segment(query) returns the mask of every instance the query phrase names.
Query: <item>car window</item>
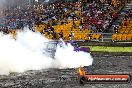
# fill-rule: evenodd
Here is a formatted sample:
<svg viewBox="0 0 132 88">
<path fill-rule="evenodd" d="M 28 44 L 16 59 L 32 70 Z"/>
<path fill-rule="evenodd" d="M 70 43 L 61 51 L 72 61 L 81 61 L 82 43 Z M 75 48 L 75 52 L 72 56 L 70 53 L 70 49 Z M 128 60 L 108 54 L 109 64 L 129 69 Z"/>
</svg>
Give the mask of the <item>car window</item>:
<svg viewBox="0 0 132 88">
<path fill-rule="evenodd" d="M 49 43 L 47 47 L 49 49 L 56 49 L 56 43 Z"/>
</svg>

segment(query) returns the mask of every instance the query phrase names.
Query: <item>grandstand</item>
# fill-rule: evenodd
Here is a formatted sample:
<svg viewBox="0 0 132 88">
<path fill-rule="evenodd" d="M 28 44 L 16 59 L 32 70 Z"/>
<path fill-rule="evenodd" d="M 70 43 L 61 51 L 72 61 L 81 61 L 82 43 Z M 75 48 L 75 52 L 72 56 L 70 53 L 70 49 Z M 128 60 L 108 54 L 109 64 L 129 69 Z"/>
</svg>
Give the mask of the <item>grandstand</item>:
<svg viewBox="0 0 132 88">
<path fill-rule="evenodd" d="M 50 3 L 47 6 L 40 3 L 34 7 L 30 6 L 31 7 L 28 6 L 24 8 L 16 8 L 12 10 L 5 11 L 4 13 L 5 15 L 6 13 L 4 22 L 0 22 L 2 27 L 1 28 L 2 32 L 5 28 L 6 27 L 2 25 L 5 21 L 5 25 L 8 26 L 8 30 L 6 30 L 16 35 L 15 31 L 14 33 L 9 30 L 16 29 L 23 29 L 24 26 L 28 26 L 32 31 L 39 32 L 43 35 L 50 39 L 57 39 L 61 38 L 65 40 L 65 41 L 69 40 L 82 41 L 97 41 L 101 42 L 106 41 L 114 41 L 112 42 L 119 41 L 123 41 L 128 42 L 132 41 L 132 7 L 132 3 L 125 0 L 88 0 L 82 1 L 78 0 L 74 1 L 72 0 L 70 1 L 62 1 L 60 2 L 56 1 L 52 3 Z M 114 28 L 117 27 L 118 25 L 118 28 Z"/>
<path fill-rule="evenodd" d="M 131 3 L 127 3 L 124 8 L 123 8 L 119 14 L 120 18 L 119 16 L 120 20 L 119 18 L 120 22 L 120 24 L 118 30 L 117 28 L 118 32 L 117 33 L 113 33 L 112 36 L 112 41 L 123 41 L 127 42 L 125 41 L 129 42 L 132 41 L 132 13 L 131 15 L 132 9 L 131 11 L 132 7 L 131 9 L 132 5 Z"/>
<path fill-rule="evenodd" d="M 131 24 L 132 21 L 130 19 L 129 21 L 127 25 L 127 26 L 122 25 L 124 24 L 119 25 L 118 34 L 117 32 L 115 33 L 112 32 L 106 33 L 106 30 L 112 30 L 110 29 L 112 25 L 111 25 L 114 20 L 116 20 L 118 15 L 122 12 L 122 8 L 126 8 L 128 4 L 126 2 L 122 3 L 123 2 L 118 2 L 118 8 L 114 1 L 114 5 L 112 8 L 111 6 L 112 10 L 109 14 L 103 14 L 104 18 L 105 16 L 105 15 L 109 15 L 109 18 L 106 16 L 106 20 L 100 21 L 101 20 L 100 18 L 96 19 L 95 20 L 94 16 L 90 18 L 90 15 L 86 15 L 86 16 L 83 14 L 89 14 L 87 8 L 91 8 L 90 5 L 94 5 L 92 4 L 97 3 L 98 5 L 98 2 L 93 2 L 91 3 L 87 3 L 87 5 L 82 8 L 84 8 L 83 11 L 80 9 L 80 3 L 77 3 L 74 7 L 74 11 L 73 8 L 69 9 L 70 10 L 65 13 L 68 14 L 68 15 L 74 13 L 75 17 L 73 17 L 70 21 L 68 18 L 64 18 L 63 15 L 62 18 L 61 22 L 56 25 L 53 26 L 54 29 L 57 34 L 58 38 L 60 38 L 59 34 L 62 30 L 63 34 L 63 38 L 64 40 L 68 40 L 72 39 L 76 41 L 82 40 L 95 41 L 105 41 L 103 40 L 108 39 L 110 41 L 132 41 L 132 38 L 131 31 L 132 33 Z M 93 13 L 93 15 L 100 15 L 97 17 L 101 17 L 102 14 L 97 14 L 103 10 L 97 10 L 98 13 Z M 109 6 L 109 5 L 105 3 L 101 3 L 102 7 L 103 5 L 102 9 Z M 53 37 L 51 34 L 50 37 L 48 35 L 47 37 L 53 39 Z M 66 23 L 62 24 L 60 23 L 64 21 L 68 21 Z M 102 22 L 105 21 L 104 24 L 100 24 L 100 22 Z M 72 38 L 70 38 L 70 33 L 72 36 Z M 101 26 L 101 27 L 98 26 L 102 25 Z M 37 28 L 40 29 L 42 28 Z M 78 17 L 80 18 L 77 18 Z M 108 20 L 110 21 L 107 21 Z M 90 27 L 91 26 L 93 27 Z"/>
</svg>

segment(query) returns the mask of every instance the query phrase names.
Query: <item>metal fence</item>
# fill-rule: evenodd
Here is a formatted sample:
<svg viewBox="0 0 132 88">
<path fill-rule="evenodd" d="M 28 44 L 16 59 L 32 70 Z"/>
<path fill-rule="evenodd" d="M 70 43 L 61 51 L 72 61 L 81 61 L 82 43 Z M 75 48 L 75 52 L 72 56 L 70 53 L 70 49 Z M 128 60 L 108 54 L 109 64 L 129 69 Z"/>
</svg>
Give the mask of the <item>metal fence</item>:
<svg viewBox="0 0 132 88">
<path fill-rule="evenodd" d="M 100 34 L 101 36 L 97 39 L 92 39 L 92 37 L 89 38 L 88 41 L 92 41 L 105 42 L 132 42 L 132 33 L 128 33 L 126 34 L 129 35 L 127 34 L 131 35 L 129 36 L 130 38 L 128 41 L 127 38 L 128 36 L 124 36 L 126 37 L 126 40 L 123 39 L 124 35 L 125 35 L 125 33 L 121 34 L 123 33 L 87 33 L 88 36 L 92 35 L 91 36 L 94 34 Z M 114 39 L 115 38 L 111 36 L 114 34 L 116 34 L 116 35 L 120 34 L 121 35 L 117 36 L 117 41 L 116 38 Z M 86 41 L 84 40 L 79 40 L 82 41 Z M 119 38 L 120 36 L 120 40 Z"/>
<path fill-rule="evenodd" d="M 93 39 L 91 41 L 106 42 L 107 41 L 108 42 L 112 41 L 112 33 L 88 33 L 88 35 L 99 34 L 101 34 L 101 36 L 98 40 L 94 39 L 96 40 Z"/>
</svg>

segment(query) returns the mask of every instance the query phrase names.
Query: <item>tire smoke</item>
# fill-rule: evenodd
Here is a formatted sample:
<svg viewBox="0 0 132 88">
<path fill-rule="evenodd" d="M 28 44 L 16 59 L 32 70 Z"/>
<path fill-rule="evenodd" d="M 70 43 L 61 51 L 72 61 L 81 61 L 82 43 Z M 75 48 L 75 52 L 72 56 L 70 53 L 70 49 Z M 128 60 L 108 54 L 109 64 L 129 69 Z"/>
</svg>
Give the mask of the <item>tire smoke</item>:
<svg viewBox="0 0 132 88">
<path fill-rule="evenodd" d="M 12 39 L 12 35 L 3 35 L 1 32 L 0 37 L 0 75 L 7 75 L 11 72 L 23 72 L 29 70 L 38 70 L 52 68 L 73 68 L 81 66 L 87 66 L 92 65 L 93 59 L 89 53 L 81 52 L 77 52 L 73 51 L 73 46 L 69 45 L 71 44 L 65 45 L 64 46 L 66 47 L 63 47 L 57 46 L 56 54 L 55 55 L 55 59 L 48 57 L 41 52 L 45 51 L 42 49 L 45 47 L 44 42 L 46 42 L 51 41 L 39 33 L 35 33 L 27 29 L 24 29 L 27 31 L 19 32 L 17 34 L 16 40 Z"/>
</svg>

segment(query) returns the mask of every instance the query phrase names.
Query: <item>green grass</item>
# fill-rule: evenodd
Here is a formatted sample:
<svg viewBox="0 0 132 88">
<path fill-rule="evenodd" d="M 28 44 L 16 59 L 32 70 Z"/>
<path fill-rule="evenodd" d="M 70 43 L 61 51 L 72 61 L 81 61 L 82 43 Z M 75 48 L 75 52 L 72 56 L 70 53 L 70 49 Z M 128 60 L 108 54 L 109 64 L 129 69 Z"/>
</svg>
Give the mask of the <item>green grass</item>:
<svg viewBox="0 0 132 88">
<path fill-rule="evenodd" d="M 91 48 L 90 49 L 91 51 L 95 51 L 106 52 L 132 52 L 132 47 L 114 47 L 100 46 L 86 46 Z"/>
</svg>

